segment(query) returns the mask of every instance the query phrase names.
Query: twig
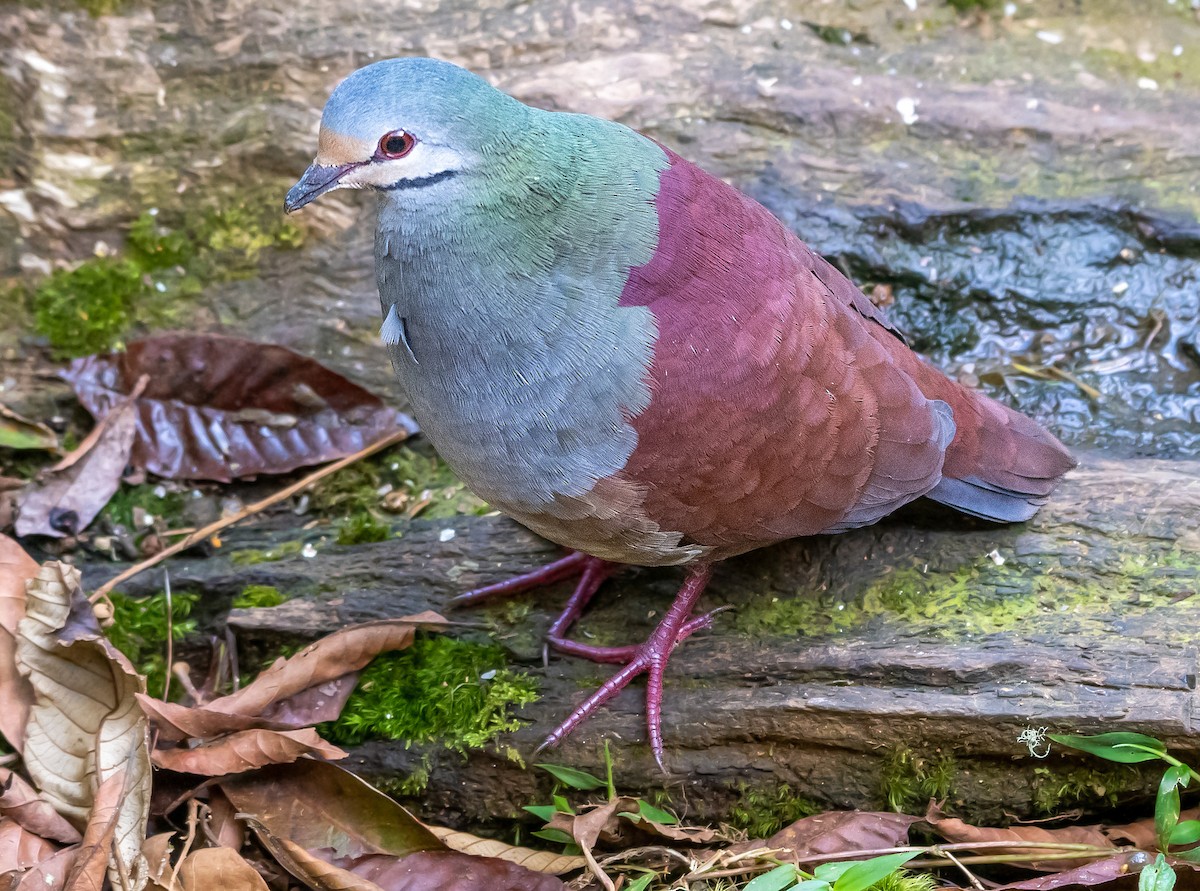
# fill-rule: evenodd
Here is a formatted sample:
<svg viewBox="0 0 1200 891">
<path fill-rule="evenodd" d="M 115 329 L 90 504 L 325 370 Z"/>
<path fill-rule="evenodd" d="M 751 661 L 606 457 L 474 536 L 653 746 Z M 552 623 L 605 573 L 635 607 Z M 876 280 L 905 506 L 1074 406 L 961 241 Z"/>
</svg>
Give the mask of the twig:
<svg viewBox="0 0 1200 891">
<path fill-rule="evenodd" d="M 172 871 L 168 888 L 173 889 L 177 888 L 178 875 L 184 861 L 190 851 L 195 839 L 199 813 L 198 802 L 193 798 L 189 803 L 188 830 L 180 853 Z"/>
<path fill-rule="evenodd" d="M 173 555 L 187 549 L 220 531 L 296 494 L 328 476 L 356 462 L 407 439 L 412 434 L 406 429 L 400 429 L 355 453 L 323 467 L 302 479 L 265 498 L 246 507 L 237 513 L 200 528 L 154 555 L 128 568 L 98 588 L 88 599 L 93 602 L 109 594 L 116 586 Z"/>
<path fill-rule="evenodd" d="M 166 605 L 166 668 L 162 700 L 168 703 L 173 663 L 173 604 L 170 580 L 169 569 L 164 569 L 164 594 Z"/>
<path fill-rule="evenodd" d="M 952 852 L 939 849 L 942 854 L 959 868 L 961 872 L 965 875 L 970 883 L 979 891 L 985 891 L 983 884 L 978 879 Z"/>
<path fill-rule="evenodd" d="M 590 847 L 581 845 L 582 853 L 587 863 L 589 869 L 592 873 L 607 891 L 616 891 L 614 883 L 607 875 L 596 861 Z"/>
</svg>

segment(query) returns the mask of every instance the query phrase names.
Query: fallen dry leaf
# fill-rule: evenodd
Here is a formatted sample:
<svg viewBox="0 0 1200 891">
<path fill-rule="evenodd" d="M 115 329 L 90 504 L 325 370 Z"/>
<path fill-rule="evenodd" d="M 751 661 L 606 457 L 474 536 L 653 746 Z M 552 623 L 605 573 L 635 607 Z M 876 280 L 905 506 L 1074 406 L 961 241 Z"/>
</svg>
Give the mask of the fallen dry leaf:
<svg viewBox="0 0 1200 891">
<path fill-rule="evenodd" d="M 116 492 L 129 461 L 136 431 L 135 414 L 132 400 L 125 399 L 114 405 L 111 411 L 76 449 L 25 489 L 19 499 L 15 531 L 19 536 L 42 535 L 59 538 L 85 529 Z"/>
<path fill-rule="evenodd" d="M 14 885 L 9 886 L 8 891 L 61 891 L 74 864 L 79 846 L 72 846 L 58 851 L 21 874 Z"/>
<path fill-rule="evenodd" d="M 1115 843 L 1096 826 L 1073 826 L 1056 829 L 1045 829 L 1038 826 L 1024 825 L 1004 829 L 971 826 L 960 819 L 944 816 L 936 804 L 931 804 L 924 819 L 938 834 L 953 843 L 992 842 L 999 841 L 1080 844 L 1115 850 Z M 1033 869 L 1049 871 L 1071 870 L 1078 866 L 1078 860 L 1055 860 L 1048 857 L 1046 860 L 1032 861 L 1026 864 L 1017 864 Z M 1044 849 L 1014 847 L 1005 853 L 1036 854 L 1046 853 Z"/>
<path fill-rule="evenodd" d="M 268 891 L 268 886 L 259 873 L 237 852 L 225 847 L 213 847 L 195 850 L 185 858 L 179 869 L 178 882 L 183 891 Z"/>
<path fill-rule="evenodd" d="M 26 870 L 46 860 L 58 851 L 58 846 L 25 828 L 15 820 L 5 817 L 0 817 L 0 874 L 12 871 Z"/>
<path fill-rule="evenodd" d="M 105 417 L 132 388 L 139 375 L 149 375 L 151 383 L 137 402 L 137 433 L 132 455 L 134 465 L 164 477 L 223 481 L 264 473 L 280 473 L 353 454 L 410 421 L 389 408 L 379 398 L 312 360 L 279 346 L 212 334 L 172 334 L 132 342 L 124 353 L 94 356 L 74 361 L 65 375 L 82 403 L 97 418 Z"/>
<path fill-rule="evenodd" d="M 0 816 L 11 818 L 33 834 L 68 845 L 78 843 L 81 839 L 79 832 L 56 812 L 52 804 L 44 798 L 20 776 L 7 768 L 0 767 Z"/>
<path fill-rule="evenodd" d="M 587 864 L 586 858 L 575 855 L 567 855 L 510 845 L 495 839 L 479 837 L 472 834 L 443 827 L 426 825 L 450 850 L 481 857 L 489 857 L 505 860 L 538 872 L 560 875 L 584 868 Z"/>
<path fill-rule="evenodd" d="M 115 825 L 115 853 L 109 875 L 115 885 L 118 858 L 137 881 L 145 874 L 140 851 L 150 804 L 151 770 L 148 748 L 148 722 L 134 698 L 144 683 L 128 660 L 103 637 L 90 605 L 79 586 L 79 570 L 61 563 L 46 563 L 28 586 L 26 615 L 18 627 L 17 656 L 19 670 L 28 677 L 36 694 L 26 733 L 25 765 L 33 782 L 61 815 L 81 826 L 92 810 L 96 791 L 114 775 L 124 774 L 124 788 Z"/>
<path fill-rule="evenodd" d="M 555 876 L 532 871 L 516 864 L 494 858 L 476 857 L 452 851 L 415 853 L 400 860 L 374 854 L 351 866 L 350 872 L 369 880 L 385 891 L 562 891 L 567 887 Z"/>
<path fill-rule="evenodd" d="M 798 820 L 778 832 L 765 842 L 765 847 L 781 849 L 780 858 L 801 862 L 814 860 L 851 851 L 890 848 L 908 844 L 908 830 L 919 818 L 887 812 L 838 811 L 814 815 Z M 760 843 L 752 842 L 739 847 L 762 847 Z"/>
<path fill-rule="evenodd" d="M 246 841 L 246 833 L 244 824 L 236 818 L 237 810 L 224 793 L 218 788 L 211 788 L 209 792 L 209 838 L 214 843 L 240 851 Z"/>
<path fill-rule="evenodd" d="M 443 844 L 407 810 L 353 774 L 332 764 L 305 759 L 289 765 L 276 765 L 221 780 L 220 787 L 240 813 L 251 816 L 274 837 L 291 840 L 310 852 L 323 848 L 332 850 L 332 858 L 355 858 L 376 853 L 401 856 L 424 850 L 442 850 Z"/>
<path fill-rule="evenodd" d="M 442 628 L 447 622 L 435 612 L 427 612 L 398 619 L 369 622 L 342 629 L 314 643 L 288 659 L 279 659 L 242 690 L 198 707 L 189 707 L 140 696 L 142 707 L 151 715 L 162 738 L 174 740 L 197 739 L 256 728 L 286 730 L 336 718 L 354 685 L 350 677 L 380 653 L 410 646 L 417 628 Z"/>
<path fill-rule="evenodd" d="M 325 891 L 384 891 L 378 885 L 316 856 L 290 840 L 273 836 L 266 828 L 253 820 L 249 822 L 260 842 L 283 868 L 308 886 Z"/>
<path fill-rule="evenodd" d="M 101 783 L 94 796 L 93 807 L 73 866 L 65 884 L 66 891 L 101 891 L 107 871 L 117 891 L 139 891 L 145 884 L 145 869 L 139 870 L 140 879 L 126 882 L 124 877 L 134 873 L 135 864 L 125 861 L 120 869 L 115 860 L 122 857 L 122 852 L 113 848 L 121 813 L 121 801 L 126 789 L 126 771 L 121 769 L 112 773 Z M 140 859 L 140 841 L 137 855 Z"/>
<path fill-rule="evenodd" d="M 16 639 L 18 626 L 25 613 L 26 581 L 38 573 L 38 565 L 16 542 L 7 536 L 0 534 L 0 704 L 0 733 L 18 753 L 23 750 L 25 729 L 30 707 L 33 701 L 33 690 L 27 679 L 18 674 L 16 663 Z"/>
<path fill-rule="evenodd" d="M 1086 863 L 1063 871 L 1002 886 L 995 891 L 1055 891 L 1055 889 L 1070 889 L 1091 887 L 1108 883 L 1121 878 L 1131 876 L 1132 872 L 1129 862 L 1132 853 L 1122 853 L 1111 857 Z"/>
<path fill-rule="evenodd" d="M 271 764 L 286 764 L 305 756 L 315 755 L 330 761 L 346 757 L 346 752 L 322 739 L 311 727 L 292 731 L 252 730 L 242 731 L 191 748 L 157 749 L 150 754 L 155 766 L 178 772 L 209 776 L 220 776 L 243 772 Z"/>
<path fill-rule="evenodd" d="M 1147 851 L 1155 851 L 1157 847 L 1157 834 L 1154 818 L 1148 817 L 1131 823 L 1112 826 L 1104 826 L 1100 827 L 1105 836 L 1117 843 L 1128 843 Z M 1181 812 L 1178 818 L 1180 823 L 1189 820 L 1200 819 L 1200 808 L 1190 808 Z"/>
<path fill-rule="evenodd" d="M 177 891 L 178 883 L 171 885 L 173 867 L 170 858 L 176 836 L 173 830 L 148 837 L 142 844 L 142 854 L 146 861 L 148 885 L 155 891 Z"/>
</svg>

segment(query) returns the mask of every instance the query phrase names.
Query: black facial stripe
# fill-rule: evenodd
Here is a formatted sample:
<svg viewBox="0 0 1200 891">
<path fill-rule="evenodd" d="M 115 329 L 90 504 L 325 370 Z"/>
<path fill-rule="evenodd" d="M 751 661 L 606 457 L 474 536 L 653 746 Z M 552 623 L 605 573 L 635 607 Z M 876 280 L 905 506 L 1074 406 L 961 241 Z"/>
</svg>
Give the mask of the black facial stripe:
<svg viewBox="0 0 1200 891">
<path fill-rule="evenodd" d="M 426 187 L 451 178 L 457 175 L 457 171 L 453 170 L 446 170 L 438 173 L 423 177 L 400 180 L 388 186 L 380 186 L 380 190 L 390 191 L 394 190 Z"/>
</svg>

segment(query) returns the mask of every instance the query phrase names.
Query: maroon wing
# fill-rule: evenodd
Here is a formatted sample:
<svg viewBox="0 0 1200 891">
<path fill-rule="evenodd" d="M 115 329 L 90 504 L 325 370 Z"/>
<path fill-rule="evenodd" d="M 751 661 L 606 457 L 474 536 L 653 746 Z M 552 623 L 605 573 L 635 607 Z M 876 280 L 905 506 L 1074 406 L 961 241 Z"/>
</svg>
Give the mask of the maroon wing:
<svg viewBox="0 0 1200 891">
<path fill-rule="evenodd" d="M 624 472 L 646 488 L 646 511 L 663 529 L 678 531 L 722 557 L 784 538 L 833 531 L 871 523 L 937 486 L 954 426 L 949 405 L 927 396 L 893 356 L 895 349 L 911 354 L 901 341 L 870 316 L 876 311 L 863 297 L 836 293 L 829 268 L 761 206 L 673 154 L 656 199 L 660 225 L 657 253 L 648 264 L 632 271 L 620 303 L 649 307 L 659 328 L 651 371 L 652 401 L 632 422 L 640 438 Z"/>
</svg>

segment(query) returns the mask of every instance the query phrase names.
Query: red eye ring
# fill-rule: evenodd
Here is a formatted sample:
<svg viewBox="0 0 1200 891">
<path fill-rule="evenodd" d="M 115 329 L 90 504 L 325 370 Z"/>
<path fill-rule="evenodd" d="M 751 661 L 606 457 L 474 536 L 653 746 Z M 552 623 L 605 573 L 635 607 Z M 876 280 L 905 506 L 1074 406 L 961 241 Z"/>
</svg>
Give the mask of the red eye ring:
<svg viewBox="0 0 1200 891">
<path fill-rule="evenodd" d="M 377 153 L 379 157 L 390 159 L 396 159 L 404 157 L 412 151 L 417 141 L 412 135 L 402 130 L 394 130 L 384 135 L 380 140 Z"/>
</svg>

